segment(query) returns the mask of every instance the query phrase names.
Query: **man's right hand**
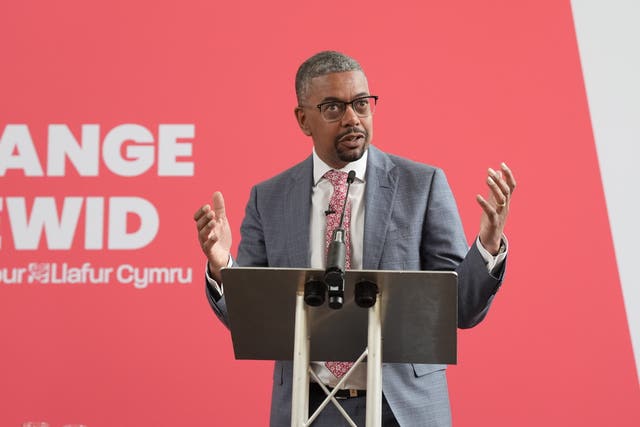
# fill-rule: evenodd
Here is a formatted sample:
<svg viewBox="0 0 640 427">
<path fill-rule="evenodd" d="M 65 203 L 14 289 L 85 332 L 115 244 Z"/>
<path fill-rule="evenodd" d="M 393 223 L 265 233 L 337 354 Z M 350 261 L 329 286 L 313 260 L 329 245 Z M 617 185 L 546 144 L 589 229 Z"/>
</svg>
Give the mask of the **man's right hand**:
<svg viewBox="0 0 640 427">
<path fill-rule="evenodd" d="M 198 209 L 194 214 L 198 235 L 199 244 L 208 261 L 209 270 L 213 279 L 220 283 L 223 281 L 219 270 L 228 265 L 230 254 L 230 250 L 232 242 L 232 235 L 226 215 L 225 210 L 224 200 L 221 192 L 215 192 L 212 198 L 213 204 L 213 208 L 207 204 Z"/>
</svg>

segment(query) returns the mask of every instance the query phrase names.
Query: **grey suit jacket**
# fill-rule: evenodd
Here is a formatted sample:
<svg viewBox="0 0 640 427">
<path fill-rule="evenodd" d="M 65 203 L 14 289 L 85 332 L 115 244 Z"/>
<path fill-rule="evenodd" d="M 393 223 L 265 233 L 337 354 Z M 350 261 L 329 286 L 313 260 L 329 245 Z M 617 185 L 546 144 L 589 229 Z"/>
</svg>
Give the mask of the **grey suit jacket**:
<svg viewBox="0 0 640 427">
<path fill-rule="evenodd" d="M 501 282 L 504 269 L 495 277 L 489 274 L 484 261 L 474 244 L 469 249 L 454 199 L 443 172 L 439 169 L 384 153 L 371 145 L 369 152 L 366 176 L 363 268 L 391 270 L 454 270 L 459 274 L 458 323 L 459 328 L 473 327 L 483 319 Z M 310 253 L 308 237 L 313 179 L 312 160 L 311 156 L 301 163 L 253 188 L 242 225 L 237 265 L 300 268 L 309 267 Z M 401 426 L 446 426 L 451 424 L 449 404 L 444 365 L 404 364 L 383 364 L 383 393 Z M 292 381 L 292 361 L 279 361 L 275 363 L 271 413 L 271 426 L 290 426 Z M 226 301 L 206 285 L 209 303 L 220 319 L 227 325 Z"/>
</svg>

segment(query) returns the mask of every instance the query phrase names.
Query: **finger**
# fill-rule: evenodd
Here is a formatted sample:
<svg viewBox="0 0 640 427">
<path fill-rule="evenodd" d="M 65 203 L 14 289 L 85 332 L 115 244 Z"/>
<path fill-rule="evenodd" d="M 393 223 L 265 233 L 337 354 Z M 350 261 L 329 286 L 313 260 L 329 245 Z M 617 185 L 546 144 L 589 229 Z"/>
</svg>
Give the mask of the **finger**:
<svg viewBox="0 0 640 427">
<path fill-rule="evenodd" d="M 210 229 L 214 227 L 216 221 L 215 220 L 213 216 L 214 216 L 212 211 L 210 211 L 204 215 L 197 221 L 196 226 L 199 232 L 207 227 Z"/>
<path fill-rule="evenodd" d="M 487 184 L 490 189 L 492 198 L 494 199 L 498 207 L 502 207 L 506 205 L 507 201 L 507 197 L 505 196 L 500 188 L 494 179 L 490 175 L 487 179 Z"/>
<path fill-rule="evenodd" d="M 218 240 L 218 235 L 215 231 L 214 226 L 214 222 L 213 221 L 199 231 L 199 239 L 204 250 L 206 246 L 209 250 Z"/>
<path fill-rule="evenodd" d="M 226 214 L 224 200 L 223 196 L 221 192 L 215 192 L 213 196 L 213 210 L 216 216 L 216 218 L 222 220 L 226 218 Z"/>
<path fill-rule="evenodd" d="M 208 212 L 212 210 L 211 209 L 210 205 L 206 204 L 208 205 L 204 205 L 195 212 L 193 218 L 194 216 L 194 220 L 197 221 L 204 215 Z"/>
<path fill-rule="evenodd" d="M 505 201 L 507 200 L 510 195 L 510 189 L 509 187 L 503 178 L 501 172 L 497 172 L 491 168 L 489 168 L 488 171 L 489 175 L 497 185 L 500 189 L 500 190 L 505 197 Z"/>
<path fill-rule="evenodd" d="M 205 239 L 202 243 L 202 248 L 205 253 L 205 254 L 209 252 L 210 252 L 211 248 L 216 244 L 218 240 L 218 236 L 216 234 L 212 233 L 211 234 L 207 239 Z"/>
<path fill-rule="evenodd" d="M 481 195 L 477 194 L 476 199 L 479 204 L 482 208 L 485 213 L 489 218 L 494 219 L 498 215 L 496 210 L 493 205 L 489 203 L 486 199 L 484 199 Z"/>
<path fill-rule="evenodd" d="M 501 169 L 504 173 L 506 182 L 510 189 L 510 190 L 512 194 L 516 187 L 516 182 L 512 172 L 505 162 L 501 163 Z"/>
<path fill-rule="evenodd" d="M 199 241 L 203 244 L 209 239 L 212 233 L 212 231 L 214 227 L 214 221 L 211 221 L 198 228 L 198 235 Z"/>
</svg>

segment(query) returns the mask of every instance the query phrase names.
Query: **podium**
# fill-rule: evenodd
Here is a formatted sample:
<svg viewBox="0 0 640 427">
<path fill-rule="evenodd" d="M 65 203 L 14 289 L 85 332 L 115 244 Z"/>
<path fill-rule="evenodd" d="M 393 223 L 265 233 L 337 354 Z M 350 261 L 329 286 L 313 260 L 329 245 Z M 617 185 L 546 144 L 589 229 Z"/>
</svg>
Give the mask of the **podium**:
<svg viewBox="0 0 640 427">
<path fill-rule="evenodd" d="M 358 364 L 367 359 L 367 427 L 380 426 L 382 399 L 382 363 L 408 363 L 455 364 L 457 351 L 457 276 L 455 272 L 367 270 L 348 270 L 345 274 L 344 305 L 341 309 L 331 309 L 326 302 L 319 307 L 309 307 L 304 301 L 305 284 L 311 280 L 321 281 L 326 271 L 316 269 L 263 268 L 236 267 L 222 269 L 225 297 L 234 351 L 236 359 L 265 360 L 293 360 L 292 426 L 309 426 L 321 410 L 331 401 L 345 415 L 334 396 L 321 384 L 328 397 L 312 416 L 308 418 L 308 397 L 310 376 L 316 375 L 309 369 L 309 361 L 348 361 Z M 370 308 L 363 308 L 357 305 L 354 297 L 356 285 L 363 281 L 376 283 L 378 291 L 376 303 Z M 349 373 L 337 384 L 336 391 Z M 351 425 L 356 425 L 346 416 Z"/>
</svg>

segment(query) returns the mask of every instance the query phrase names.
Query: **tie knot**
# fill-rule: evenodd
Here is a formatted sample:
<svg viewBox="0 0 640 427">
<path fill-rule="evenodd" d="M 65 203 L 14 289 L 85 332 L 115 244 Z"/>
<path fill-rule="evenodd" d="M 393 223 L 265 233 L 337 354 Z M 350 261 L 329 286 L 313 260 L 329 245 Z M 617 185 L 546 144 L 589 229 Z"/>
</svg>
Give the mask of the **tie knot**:
<svg viewBox="0 0 640 427">
<path fill-rule="evenodd" d="M 324 174 L 324 177 L 331 182 L 334 188 L 345 186 L 348 174 L 346 172 L 334 170 L 330 170 Z"/>
</svg>

